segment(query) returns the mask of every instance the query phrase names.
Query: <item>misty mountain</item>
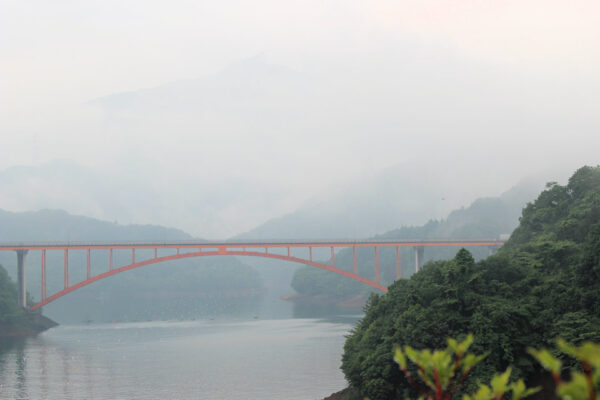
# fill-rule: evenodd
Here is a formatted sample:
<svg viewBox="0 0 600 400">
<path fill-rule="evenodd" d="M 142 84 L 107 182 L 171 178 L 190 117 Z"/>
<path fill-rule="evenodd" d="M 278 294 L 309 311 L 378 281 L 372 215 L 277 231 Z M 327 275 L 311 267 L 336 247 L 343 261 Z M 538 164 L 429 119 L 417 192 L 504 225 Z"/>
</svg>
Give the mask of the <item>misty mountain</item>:
<svg viewBox="0 0 600 400">
<path fill-rule="evenodd" d="M 289 107 L 279 100 L 284 97 L 289 100 L 289 96 L 300 96 L 316 84 L 306 76 L 284 66 L 268 63 L 265 56 L 261 54 L 235 63 L 213 74 L 194 79 L 177 80 L 160 86 L 122 93 L 117 93 L 91 100 L 89 104 L 100 107 L 115 117 L 117 113 L 128 114 L 146 114 L 150 112 L 185 114 L 192 112 L 202 119 L 212 113 L 219 113 L 234 111 L 246 118 L 259 111 L 271 113 L 276 110 L 280 112 Z"/>
<path fill-rule="evenodd" d="M 270 220 L 246 233 L 237 236 L 238 238 L 261 239 L 286 237 L 294 239 L 313 238 L 362 238 L 406 224 L 419 224 L 434 216 L 439 206 L 439 194 L 434 192 L 435 189 L 414 179 L 396 174 L 392 171 L 387 171 L 368 180 L 364 179 L 357 180 L 354 185 L 345 185 L 315 197 L 293 212 Z"/>
<path fill-rule="evenodd" d="M 66 160 L 57 160 L 36 166 L 16 166 L 0 171 L 0 208 L 17 212 L 33 211 L 44 209 L 62 209 L 72 214 L 83 215 L 103 220 L 116 221 L 122 224 L 145 224 L 150 223 L 163 226 L 176 226 L 198 236 L 210 233 L 212 238 L 222 238 L 231 233 L 250 228 L 277 214 L 279 208 L 274 203 L 282 198 L 271 185 L 257 181 L 233 178 L 208 181 L 192 176 L 171 176 L 159 170 L 149 173 L 142 173 L 134 167 L 112 171 L 102 171 Z"/>
<path fill-rule="evenodd" d="M 431 218 L 440 218 L 453 209 L 469 202 L 489 189 L 482 184 L 473 185 L 452 181 L 457 174 L 456 154 L 429 159 L 429 149 L 415 148 L 415 156 L 421 155 L 419 162 L 407 163 L 406 150 L 413 148 L 411 137 L 418 134 L 415 127 L 426 121 L 450 119 L 450 125 L 456 116 L 450 110 L 455 103 L 452 99 L 441 100 L 438 85 L 454 85 L 458 78 L 450 73 L 434 85 L 436 91 L 430 96 L 421 95 L 427 86 L 425 82 L 415 83 L 411 77 L 423 67 L 412 62 L 404 62 L 392 81 L 377 79 L 377 75 L 370 76 L 369 84 L 360 84 L 347 77 L 348 71 L 338 71 L 339 78 L 297 70 L 268 62 L 263 55 L 240 61 L 212 74 L 193 79 L 177 80 L 163 85 L 110 95 L 92 100 L 89 104 L 103 113 L 102 128 L 115 137 L 120 132 L 139 137 L 139 151 L 152 142 L 169 152 L 198 152 L 192 160 L 182 157 L 199 176 L 219 175 L 218 183 L 192 177 L 180 182 L 187 190 L 171 186 L 173 197 L 182 210 L 194 210 L 186 216 L 169 217 L 178 222 L 170 224 L 164 219 L 151 221 L 163 225 L 175 225 L 200 236 L 223 237 L 248 232 L 238 237 L 296 237 L 308 234 L 322 237 L 341 236 L 368 236 L 407 224 L 420 224 Z M 404 136 L 408 138 L 397 144 L 399 152 L 395 167 L 385 171 L 364 173 L 366 165 L 379 165 L 378 156 L 389 150 L 383 143 Z M 350 150 L 352 159 L 318 168 L 328 158 L 343 158 Z M 428 104 L 432 110 L 415 114 L 411 111 L 416 101 Z M 457 60 L 441 60 L 448 70 L 457 69 Z M 181 141 L 165 140 L 164 132 L 176 132 Z M 276 149 L 283 145 L 294 153 L 286 156 Z M 472 99 L 472 113 L 481 104 L 478 99 Z M 367 131 L 372 140 L 357 142 Z M 295 168 L 298 162 L 310 164 L 302 168 Z M 436 131 L 444 131 L 448 128 L 432 127 Z M 448 168 L 455 169 L 454 174 L 445 173 Z M 246 158 L 246 154 L 260 154 L 256 157 Z M 230 155 L 245 150 L 235 158 Z M 469 176 L 476 172 L 469 166 Z M 207 204 L 206 196 L 214 200 Z"/>
<path fill-rule="evenodd" d="M 521 207 L 526 201 L 535 197 L 542 185 L 543 180 L 536 178 L 525 180 L 497 198 L 478 199 L 469 208 L 468 213 L 457 209 L 467 202 L 467 198 L 461 196 L 452 188 L 453 182 L 444 182 L 423 172 L 425 168 L 418 174 L 409 166 L 404 165 L 387 169 L 367 178 L 358 179 L 350 185 L 344 185 L 320 196 L 315 197 L 294 212 L 272 219 L 250 231 L 236 237 L 241 238 L 255 239 L 266 238 L 352 238 L 361 239 L 389 231 L 386 237 L 392 234 L 397 227 L 423 225 L 428 221 L 447 217 L 446 222 L 436 233 L 441 238 L 449 237 L 450 231 L 454 235 L 458 234 L 455 224 L 479 226 L 482 231 L 474 236 L 495 236 L 500 232 L 510 232 L 516 224 Z M 484 231 L 488 225 L 480 218 L 493 218 L 496 223 L 503 223 L 504 227 L 497 227 L 490 232 Z M 488 204 L 498 202 L 497 210 L 501 215 L 492 214 Z M 482 204 L 482 215 L 477 214 L 477 210 Z"/>
<path fill-rule="evenodd" d="M 430 221 L 422 226 L 406 226 L 392 230 L 376 237 L 388 239 L 497 239 L 503 234 L 510 234 L 518 224 L 523 207 L 537 196 L 543 188 L 543 181 L 531 178 L 522 181 L 499 196 L 479 198 L 472 202 L 469 206 L 454 210 L 444 219 Z"/>
<path fill-rule="evenodd" d="M 132 140 L 119 149 L 119 162 L 88 167 L 72 161 L 54 161 L 31 167 L 11 167 L 0 172 L 0 208 L 18 212 L 52 208 L 124 224 L 147 223 L 180 228 L 196 236 L 211 238 L 240 237 L 366 237 L 404 225 L 421 224 L 432 218 L 439 218 L 480 196 L 500 193 L 494 186 L 499 177 L 486 149 L 472 151 L 469 146 L 439 155 L 439 148 L 455 142 L 457 115 L 485 115 L 478 89 L 465 104 L 454 99 L 463 79 L 477 77 L 473 87 L 482 88 L 481 82 L 493 82 L 504 90 L 507 76 L 497 76 L 488 69 L 464 72 L 460 67 L 464 61 L 440 56 L 424 69 L 417 56 L 395 61 L 393 79 L 372 73 L 366 81 L 351 79 L 351 70 L 334 71 L 333 75 L 306 72 L 267 62 L 264 56 L 256 56 L 199 78 L 175 80 L 166 84 L 125 92 L 118 92 L 90 100 L 86 106 L 99 114 L 89 134 L 89 147 L 109 145 L 125 135 Z M 389 156 L 384 163 L 377 160 L 391 148 L 399 150 L 395 168 L 373 173 L 383 165 L 392 165 Z M 424 131 L 438 132 L 442 138 L 416 146 L 416 139 Z M 488 119 L 479 117 L 473 131 L 486 132 L 491 128 Z M 505 98 L 487 87 L 486 97 L 497 99 Z M 441 65 L 446 67 L 441 71 L 414 78 Z M 468 151 L 470 163 L 456 163 Z M 481 139 L 479 134 L 469 138 L 469 144 Z M 516 169 L 501 156 L 503 166 Z M 489 109 L 504 109 L 504 102 Z M 407 152 L 419 161 L 408 161 Z M 408 54 L 419 55 L 416 46 Z"/>
<path fill-rule="evenodd" d="M 72 215 L 62 210 L 55 210 L 46 209 L 38 211 L 18 213 L 0 210 L 0 242 L 41 242 L 64 241 L 105 241 L 109 240 L 118 241 L 153 241 L 194 240 L 192 236 L 178 229 L 170 228 L 154 225 L 121 225 L 115 222 L 109 222 L 83 216 Z"/>
<path fill-rule="evenodd" d="M 215 182 L 198 179 L 192 176 L 179 177 L 161 175 L 160 171 L 150 175 L 138 173 L 135 168 L 111 172 L 95 170 L 67 160 L 57 160 L 37 166 L 15 166 L 0 172 L 0 208 L 17 212 L 51 209 L 62 209 L 70 213 L 126 224 L 152 224 L 177 227 L 198 236 L 203 232 L 213 233 L 212 238 L 224 238 L 216 233 L 238 233 L 237 238 L 362 238 L 393 229 L 399 226 L 421 224 L 432 218 L 441 218 L 453 209 L 471 201 L 472 193 L 459 190 L 453 182 L 442 179 L 425 166 L 400 164 L 369 176 L 359 176 L 349 181 L 337 182 L 303 200 L 283 201 L 284 205 L 276 203 L 287 195 L 281 193 L 275 185 L 237 178 L 226 178 Z M 287 211 L 295 203 L 300 205 Z"/>
</svg>

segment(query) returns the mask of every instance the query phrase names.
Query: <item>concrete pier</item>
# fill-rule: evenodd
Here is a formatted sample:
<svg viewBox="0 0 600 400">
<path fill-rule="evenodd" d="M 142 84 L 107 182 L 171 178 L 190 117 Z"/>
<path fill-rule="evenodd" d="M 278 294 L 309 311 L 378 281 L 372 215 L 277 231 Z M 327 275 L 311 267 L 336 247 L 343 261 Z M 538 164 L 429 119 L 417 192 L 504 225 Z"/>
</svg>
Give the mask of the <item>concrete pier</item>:
<svg viewBox="0 0 600 400">
<path fill-rule="evenodd" d="M 414 247 L 415 259 L 415 272 L 418 272 L 422 267 L 424 263 L 424 246 L 416 246 Z"/>
<path fill-rule="evenodd" d="M 27 293 L 26 288 L 25 265 L 25 261 L 28 250 L 17 250 L 17 265 L 18 269 L 17 273 L 18 277 L 18 297 L 17 301 L 18 305 L 25 308 L 27 306 L 26 301 Z"/>
</svg>

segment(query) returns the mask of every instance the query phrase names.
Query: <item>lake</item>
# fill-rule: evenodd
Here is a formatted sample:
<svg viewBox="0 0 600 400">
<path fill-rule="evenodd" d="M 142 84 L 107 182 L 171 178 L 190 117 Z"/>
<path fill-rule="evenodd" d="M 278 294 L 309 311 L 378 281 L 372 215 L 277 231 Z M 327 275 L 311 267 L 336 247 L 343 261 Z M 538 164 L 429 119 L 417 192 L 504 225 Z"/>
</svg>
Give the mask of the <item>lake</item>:
<svg viewBox="0 0 600 400">
<path fill-rule="evenodd" d="M 320 399 L 347 386 L 343 374 L 339 370 L 345 337 L 357 320 L 359 316 L 339 316 L 334 318 L 242 319 L 223 319 L 188 321 L 97 324 L 56 327 L 34 338 L 0 343 L 0 399 L 128 399 L 222 399 L 267 400 Z"/>
</svg>

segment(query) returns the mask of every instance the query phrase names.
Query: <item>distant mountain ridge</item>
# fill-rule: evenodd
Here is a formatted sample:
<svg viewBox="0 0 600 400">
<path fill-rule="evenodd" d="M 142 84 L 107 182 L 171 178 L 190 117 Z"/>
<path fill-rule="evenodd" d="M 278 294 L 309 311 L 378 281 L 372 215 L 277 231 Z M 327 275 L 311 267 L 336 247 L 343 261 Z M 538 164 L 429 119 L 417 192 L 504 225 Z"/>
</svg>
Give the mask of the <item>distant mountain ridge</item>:
<svg viewBox="0 0 600 400">
<path fill-rule="evenodd" d="M 337 238 L 365 238 L 394 228 L 403 224 L 418 224 L 432 218 L 439 205 L 439 189 L 431 187 L 408 175 L 403 174 L 401 169 L 389 169 L 366 179 L 361 177 L 350 183 L 341 184 L 325 193 L 320 193 L 293 212 L 271 219 L 249 231 L 234 237 L 238 239 L 254 239 L 283 237 L 293 239 L 301 239 L 311 237 L 320 239 Z"/>
<path fill-rule="evenodd" d="M 459 193 L 452 183 L 444 181 L 435 175 L 435 171 L 412 165 L 400 164 L 367 176 L 359 176 L 349 181 L 337 183 L 311 196 L 292 211 L 285 213 L 273 205 L 279 200 L 276 187 L 245 180 L 227 180 L 220 182 L 176 182 L 169 177 L 137 175 L 135 170 L 128 170 L 112 175 L 65 160 L 57 160 L 37 166 L 19 166 L 0 171 L 0 208 L 18 212 L 48 209 L 62 209 L 71 214 L 130 224 L 149 222 L 162 226 L 175 226 L 188 232 L 222 232 L 235 231 L 235 227 L 252 226 L 248 231 L 232 236 L 239 239 L 308 238 L 365 238 L 403 226 L 424 224 L 427 220 L 443 218 L 450 211 L 464 204 L 471 196 Z M 228 236 L 208 236 L 219 239 Z M 171 183 L 164 184 L 165 179 Z"/>
<path fill-rule="evenodd" d="M 232 108 L 232 105 L 251 107 L 257 96 L 264 96 L 270 107 L 277 107 L 277 98 L 290 91 L 298 93 L 307 90 L 306 83 L 310 78 L 282 65 L 268 63 L 265 55 L 257 55 L 233 64 L 216 73 L 199 78 L 178 80 L 154 87 L 118 93 L 90 100 L 89 104 L 100 107 L 109 112 L 145 112 L 154 110 L 164 112 L 186 113 L 191 111 L 204 112 L 208 109 L 217 111 L 223 107 Z"/>
<path fill-rule="evenodd" d="M 438 239 L 450 238 L 465 239 L 487 238 L 498 239 L 500 234 L 510 234 L 518 224 L 522 209 L 529 201 L 533 200 L 543 187 L 543 182 L 530 179 L 522 181 L 497 197 L 485 197 L 476 199 L 467 207 L 462 207 L 449 213 L 447 217 L 439 221 L 433 220 L 420 227 L 413 227 L 407 226 L 389 231 L 376 237 L 395 239 L 401 238 Z"/>
<path fill-rule="evenodd" d="M 445 219 L 445 223 L 439 226 L 434 234 L 428 231 L 427 238 L 443 238 L 457 235 L 455 224 L 465 225 L 481 225 L 480 231 L 469 231 L 469 237 L 494 237 L 498 232 L 508 233 L 517 225 L 521 206 L 536 195 L 543 186 L 543 180 L 532 178 L 521 182 L 498 197 L 478 198 L 468 208 L 468 212 L 460 205 L 461 200 L 443 198 L 451 191 L 443 184 L 430 177 L 426 179 L 405 166 L 398 166 L 383 171 L 366 179 L 357 179 L 354 187 L 350 185 L 340 187 L 330 193 L 317 196 L 310 202 L 291 213 L 272 219 L 245 233 L 235 236 L 236 239 L 286 238 L 303 239 L 310 237 L 325 239 L 351 238 L 360 239 L 379 236 L 392 238 L 400 229 L 404 235 L 407 227 L 425 225 L 427 221 Z M 494 227 L 482 223 L 481 218 L 490 218 L 484 214 L 491 208 L 496 207 L 497 211 L 503 213 L 503 217 L 495 219 Z M 413 238 L 420 239 L 426 232 L 415 228 Z M 508 203 L 515 207 L 502 207 Z"/>
<path fill-rule="evenodd" d="M 149 222 L 155 225 L 177 227 L 196 236 L 207 236 L 203 232 L 212 238 L 223 238 L 243 227 L 250 226 L 276 214 L 278 209 L 274 203 L 280 200 L 277 193 L 265 183 L 232 178 L 215 181 L 200 180 L 189 177 L 173 177 L 161 171 L 139 171 L 132 168 L 110 172 L 84 166 L 69 160 L 54 160 L 49 162 L 33 166 L 14 166 L 0 171 L 0 209 L 16 212 L 27 212 L 47 209 L 54 210 L 64 210 L 73 215 L 83 215 L 105 221 L 117 221 L 122 224 L 145 224 Z"/>
<path fill-rule="evenodd" d="M 24 241 L 22 242 L 41 241 L 47 242 L 58 241 L 100 241 L 113 240 L 117 241 L 174 240 L 190 240 L 195 238 L 181 230 L 174 228 L 168 228 L 156 225 L 122 225 L 83 216 L 72 215 L 63 210 L 44 209 L 39 211 L 16 213 L 0 209 L 0 241 L 7 242 Z"/>
</svg>

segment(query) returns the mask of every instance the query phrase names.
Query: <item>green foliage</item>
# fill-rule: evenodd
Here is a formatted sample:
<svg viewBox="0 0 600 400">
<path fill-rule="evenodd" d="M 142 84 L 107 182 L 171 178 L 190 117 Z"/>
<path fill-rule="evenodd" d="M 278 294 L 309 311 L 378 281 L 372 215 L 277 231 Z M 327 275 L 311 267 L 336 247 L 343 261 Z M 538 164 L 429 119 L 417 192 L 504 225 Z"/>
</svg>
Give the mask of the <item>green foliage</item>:
<svg viewBox="0 0 600 400">
<path fill-rule="evenodd" d="M 585 341 L 600 342 L 600 168 L 584 167 L 576 172 L 565 187 L 553 183 L 532 203 L 525 207 L 519 226 L 498 254 L 475 263 L 467 250 L 461 249 L 452 260 L 431 262 L 409 280 L 398 281 L 390 286 L 387 294 L 375 297 L 367 304 L 365 317 L 359 322 L 346 341 L 342 361 L 342 369 L 349 383 L 363 395 L 375 400 L 383 400 L 417 395 L 388 354 L 395 343 L 404 343 L 414 348 L 442 348 L 446 337 L 463 337 L 471 331 L 476 335 L 471 349 L 478 354 L 489 350 L 489 356 L 471 373 L 472 377 L 462 388 L 471 394 L 476 391 L 475 381 L 488 382 L 497 371 L 504 371 L 512 365 L 512 374 L 516 379 L 533 380 L 540 378 L 540 368 L 526 351 L 529 346 L 549 345 L 558 335 L 575 344 Z M 565 358 L 562 366 L 573 366 L 573 360 Z"/>
<path fill-rule="evenodd" d="M 17 288 L 14 282 L 12 282 L 5 269 L 0 265 L 0 323 L 9 322 L 13 319 L 22 315 L 24 311 L 16 304 L 17 292 Z"/>
<path fill-rule="evenodd" d="M 566 342 L 564 339 L 557 339 L 558 348 L 565 354 L 576 360 L 580 365 L 581 371 L 570 371 L 570 379 L 566 381 L 562 379 L 562 362 L 549 351 L 545 349 L 538 350 L 531 348 L 529 350 L 530 354 L 547 370 L 551 373 L 556 384 L 557 388 L 557 393 L 562 399 L 569 400 L 596 400 L 600 399 L 600 395 L 597 394 L 600 388 L 600 345 L 589 341 L 583 343 L 579 346 L 575 346 Z"/>
<path fill-rule="evenodd" d="M 460 344 L 454 339 L 448 339 L 448 348 L 432 351 L 428 349 L 416 350 L 406 344 L 403 348 L 396 346 L 394 350 L 394 359 L 407 380 L 420 395 L 419 399 L 436 400 L 452 400 L 458 389 L 465 381 L 475 365 L 479 364 L 487 355 L 477 355 L 467 352 L 473 341 L 473 335 L 469 334 Z M 538 350 L 530 347 L 527 351 L 547 370 L 551 373 L 556 384 L 556 392 L 564 400 L 600 400 L 598 392 L 600 388 L 600 345 L 592 342 L 585 342 L 578 346 L 573 345 L 559 338 L 556 343 L 561 352 L 577 361 L 580 365 L 580 371 L 566 371 L 562 369 L 563 363 L 547 349 Z M 463 400 L 499 400 L 511 392 L 513 400 L 519 400 L 537 393 L 541 388 L 527 388 L 524 381 L 520 379 L 511 383 L 510 378 L 513 369 L 509 366 L 504 373 L 494 373 L 489 385 L 479 384 L 473 394 L 463 394 Z M 408 361 L 413 362 L 417 377 L 409 369 Z M 566 382 L 561 376 L 566 372 L 570 372 L 570 379 Z"/>
<path fill-rule="evenodd" d="M 486 357 L 483 355 L 475 355 L 471 353 L 465 354 L 465 352 L 473 341 L 473 336 L 469 335 L 462 343 L 458 344 L 454 339 L 450 339 L 448 349 L 432 351 L 426 349 L 418 351 L 409 346 L 404 346 L 404 352 L 399 346 L 395 350 L 394 359 L 407 379 L 421 395 L 428 399 L 434 399 L 439 400 L 450 399 L 471 371 L 473 367 Z M 418 375 L 423 383 L 419 384 L 408 370 L 406 359 L 408 359 L 416 365 Z"/>
<path fill-rule="evenodd" d="M 512 371 L 509 367 L 504 373 L 496 374 L 492 377 L 490 385 L 480 384 L 476 392 L 471 395 L 464 395 L 462 400 L 502 400 L 507 393 L 512 393 L 512 400 L 519 400 L 532 395 L 538 392 L 541 388 L 527 388 L 522 378 L 515 382 L 509 383 L 510 376 Z"/>
<path fill-rule="evenodd" d="M 512 370 L 509 367 L 506 371 L 500 374 L 496 374 L 492 377 L 492 381 L 488 387 L 488 385 L 480 384 L 478 389 L 474 394 L 470 395 L 467 394 L 463 396 L 463 400 L 502 400 L 507 393 L 512 393 L 512 400 L 520 400 L 539 392 L 540 388 L 527 388 L 522 379 L 511 383 L 508 382 Z"/>
<path fill-rule="evenodd" d="M 406 379 L 420 395 L 420 399 L 441 400 L 450 400 L 454 398 L 459 388 L 465 381 L 474 367 L 485 358 L 487 354 L 478 355 L 466 352 L 474 341 L 473 335 L 469 334 L 460 344 L 454 339 L 448 339 L 448 345 L 446 349 L 433 351 L 426 349 L 418 351 L 409 346 L 404 346 L 404 350 L 397 346 L 394 351 L 394 359 L 399 366 Z M 512 392 L 512 400 L 518 400 L 536 393 L 540 389 L 534 388 L 526 388 L 525 384 L 521 379 L 513 383 L 509 383 L 512 368 L 508 368 L 504 373 L 496 374 L 492 377 L 490 385 L 480 384 L 474 394 L 470 395 L 465 394 L 462 400 L 501 400 L 505 394 Z M 420 383 L 409 370 L 407 359 L 414 363 Z"/>
</svg>

